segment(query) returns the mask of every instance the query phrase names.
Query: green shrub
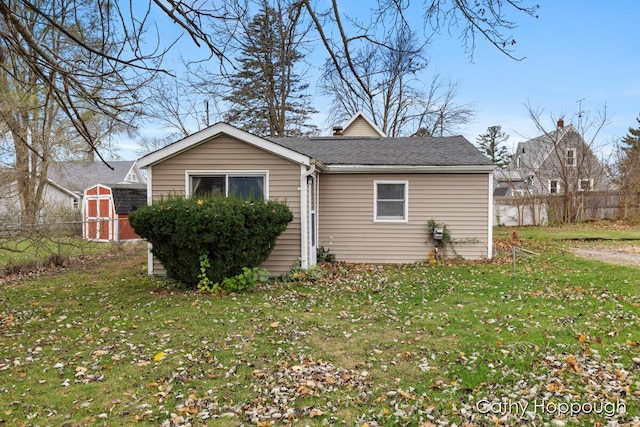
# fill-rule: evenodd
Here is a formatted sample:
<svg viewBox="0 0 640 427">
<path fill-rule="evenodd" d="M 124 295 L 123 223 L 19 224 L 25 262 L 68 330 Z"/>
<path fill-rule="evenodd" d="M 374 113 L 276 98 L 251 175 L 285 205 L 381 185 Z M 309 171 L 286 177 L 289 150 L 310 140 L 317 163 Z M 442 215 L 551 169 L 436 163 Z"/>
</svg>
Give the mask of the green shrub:
<svg viewBox="0 0 640 427">
<path fill-rule="evenodd" d="M 321 246 L 317 248 L 316 253 L 316 258 L 317 262 L 322 263 L 334 263 L 336 262 L 336 258 L 335 254 L 331 253 L 329 249 L 322 246 Z"/>
<path fill-rule="evenodd" d="M 244 201 L 233 197 L 209 196 L 210 197 L 190 198 L 170 197 L 130 213 L 129 221 L 135 232 L 153 245 L 152 253 L 164 266 L 167 276 L 194 287 L 205 277 L 211 284 L 220 283 L 226 278 L 234 277 L 243 272 L 243 266 L 251 269 L 260 265 L 266 260 L 274 247 L 277 239 L 293 218 L 291 211 L 285 204 L 274 201 Z M 207 265 L 205 271 L 201 271 L 201 258 L 204 254 L 207 258 Z"/>
<path fill-rule="evenodd" d="M 223 279 L 222 283 L 214 283 L 209 280 L 206 274 L 202 273 L 197 287 L 201 292 L 216 293 L 223 291 L 230 292 L 240 292 L 253 290 L 259 283 L 268 281 L 269 275 L 268 271 L 257 267 L 250 269 L 244 266 L 241 273 L 235 276 Z M 207 256 L 201 257 L 201 271 L 204 271 L 204 266 L 208 264 L 206 261 Z"/>
</svg>

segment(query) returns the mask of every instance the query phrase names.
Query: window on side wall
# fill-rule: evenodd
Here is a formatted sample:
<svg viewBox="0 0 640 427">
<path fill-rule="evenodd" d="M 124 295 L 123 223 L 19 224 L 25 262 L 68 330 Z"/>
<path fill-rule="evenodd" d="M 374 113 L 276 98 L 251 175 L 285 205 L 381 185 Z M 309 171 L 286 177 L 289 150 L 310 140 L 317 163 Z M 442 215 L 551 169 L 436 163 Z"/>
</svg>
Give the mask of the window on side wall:
<svg viewBox="0 0 640 427">
<path fill-rule="evenodd" d="M 590 179 L 581 179 L 579 182 L 579 191 L 589 191 L 593 189 L 593 181 Z"/>
<path fill-rule="evenodd" d="M 221 194 L 227 196 L 232 195 L 245 200 L 253 199 L 260 200 L 266 200 L 268 196 L 266 189 L 266 173 L 199 173 L 189 173 L 189 180 L 188 181 L 189 189 L 188 193 L 192 196 L 216 195 Z"/>
<path fill-rule="evenodd" d="M 374 221 L 379 222 L 407 222 L 408 218 L 408 181 L 374 181 Z"/>
<path fill-rule="evenodd" d="M 559 193 L 559 185 L 558 180 L 549 180 L 549 192 L 553 194 L 555 193 Z"/>
</svg>

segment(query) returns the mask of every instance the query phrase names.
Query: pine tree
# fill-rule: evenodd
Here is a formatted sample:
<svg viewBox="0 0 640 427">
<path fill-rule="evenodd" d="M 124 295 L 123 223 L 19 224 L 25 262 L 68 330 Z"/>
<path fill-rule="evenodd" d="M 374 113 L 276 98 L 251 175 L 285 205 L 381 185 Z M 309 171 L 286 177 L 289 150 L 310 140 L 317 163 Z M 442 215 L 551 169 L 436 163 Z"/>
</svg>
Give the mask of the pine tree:
<svg viewBox="0 0 640 427">
<path fill-rule="evenodd" d="M 509 162 L 511 157 L 508 153 L 508 148 L 502 144 L 510 137 L 506 133 L 502 131 L 501 126 L 497 125 L 488 127 L 487 132 L 482 134 L 477 137 L 477 142 L 479 147 L 484 154 L 486 154 L 493 163 L 500 167 L 506 166 Z"/>
<path fill-rule="evenodd" d="M 639 126 L 635 129 L 630 127 L 628 131 L 629 132 L 626 136 L 622 138 L 622 142 L 628 146 L 622 148 L 627 152 L 630 150 L 640 151 L 640 114 L 636 120 Z"/>
<path fill-rule="evenodd" d="M 620 178 L 620 190 L 622 215 L 628 219 L 637 219 L 640 215 L 640 116 L 636 119 L 639 125 L 638 128 L 629 128 L 628 133 L 621 141 L 627 146 L 622 146 L 622 155 L 619 166 Z"/>
<path fill-rule="evenodd" d="M 242 129 L 260 136 L 280 137 L 308 135 L 317 133 L 317 126 L 308 123 L 310 115 L 317 112 L 310 105 L 310 97 L 305 92 L 308 86 L 294 70 L 296 64 L 303 58 L 297 48 L 301 43 L 296 31 L 299 15 L 280 11 L 267 6 L 254 16 L 246 27 L 239 60 L 239 71 L 230 77 L 231 93 L 223 99 L 231 103 L 231 107 L 224 116 L 224 120 Z"/>
</svg>

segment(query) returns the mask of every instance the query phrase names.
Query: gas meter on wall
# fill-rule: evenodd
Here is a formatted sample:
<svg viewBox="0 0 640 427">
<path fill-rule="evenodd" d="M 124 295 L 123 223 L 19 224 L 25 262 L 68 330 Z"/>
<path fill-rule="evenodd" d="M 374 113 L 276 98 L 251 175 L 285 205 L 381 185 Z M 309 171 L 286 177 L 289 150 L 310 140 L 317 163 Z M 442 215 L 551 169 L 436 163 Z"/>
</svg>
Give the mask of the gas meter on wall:
<svg viewBox="0 0 640 427">
<path fill-rule="evenodd" d="M 432 230 L 433 235 L 433 239 L 437 241 L 442 241 L 444 236 L 444 232 L 443 228 L 433 228 Z"/>
</svg>

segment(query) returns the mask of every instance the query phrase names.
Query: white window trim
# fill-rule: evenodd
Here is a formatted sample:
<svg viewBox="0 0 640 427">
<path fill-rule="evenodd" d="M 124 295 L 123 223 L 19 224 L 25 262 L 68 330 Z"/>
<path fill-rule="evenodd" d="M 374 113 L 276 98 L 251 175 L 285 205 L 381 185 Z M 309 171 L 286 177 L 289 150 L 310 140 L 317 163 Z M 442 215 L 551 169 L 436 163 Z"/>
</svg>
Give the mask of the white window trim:
<svg viewBox="0 0 640 427">
<path fill-rule="evenodd" d="M 264 177 L 264 200 L 269 200 L 269 170 L 185 170 L 185 197 L 191 197 L 191 176 L 216 176 L 225 175 L 225 196 L 228 196 L 228 180 L 230 176 L 243 177 L 260 176 Z"/>
<path fill-rule="evenodd" d="M 558 179 L 549 179 L 547 188 L 549 193 L 552 194 L 559 194 L 561 193 L 561 189 L 560 182 Z M 556 189 L 555 193 L 552 193 L 551 190 L 551 182 L 554 181 L 556 182 Z"/>
<path fill-rule="evenodd" d="M 374 180 L 373 185 L 373 222 L 378 223 L 408 223 L 409 220 L 408 215 L 408 210 L 409 202 L 408 198 L 409 194 L 409 181 L 405 180 Z M 378 200 L 377 189 L 378 184 L 403 184 L 405 189 L 404 196 L 404 218 L 400 219 L 377 219 L 377 204 Z"/>
</svg>

